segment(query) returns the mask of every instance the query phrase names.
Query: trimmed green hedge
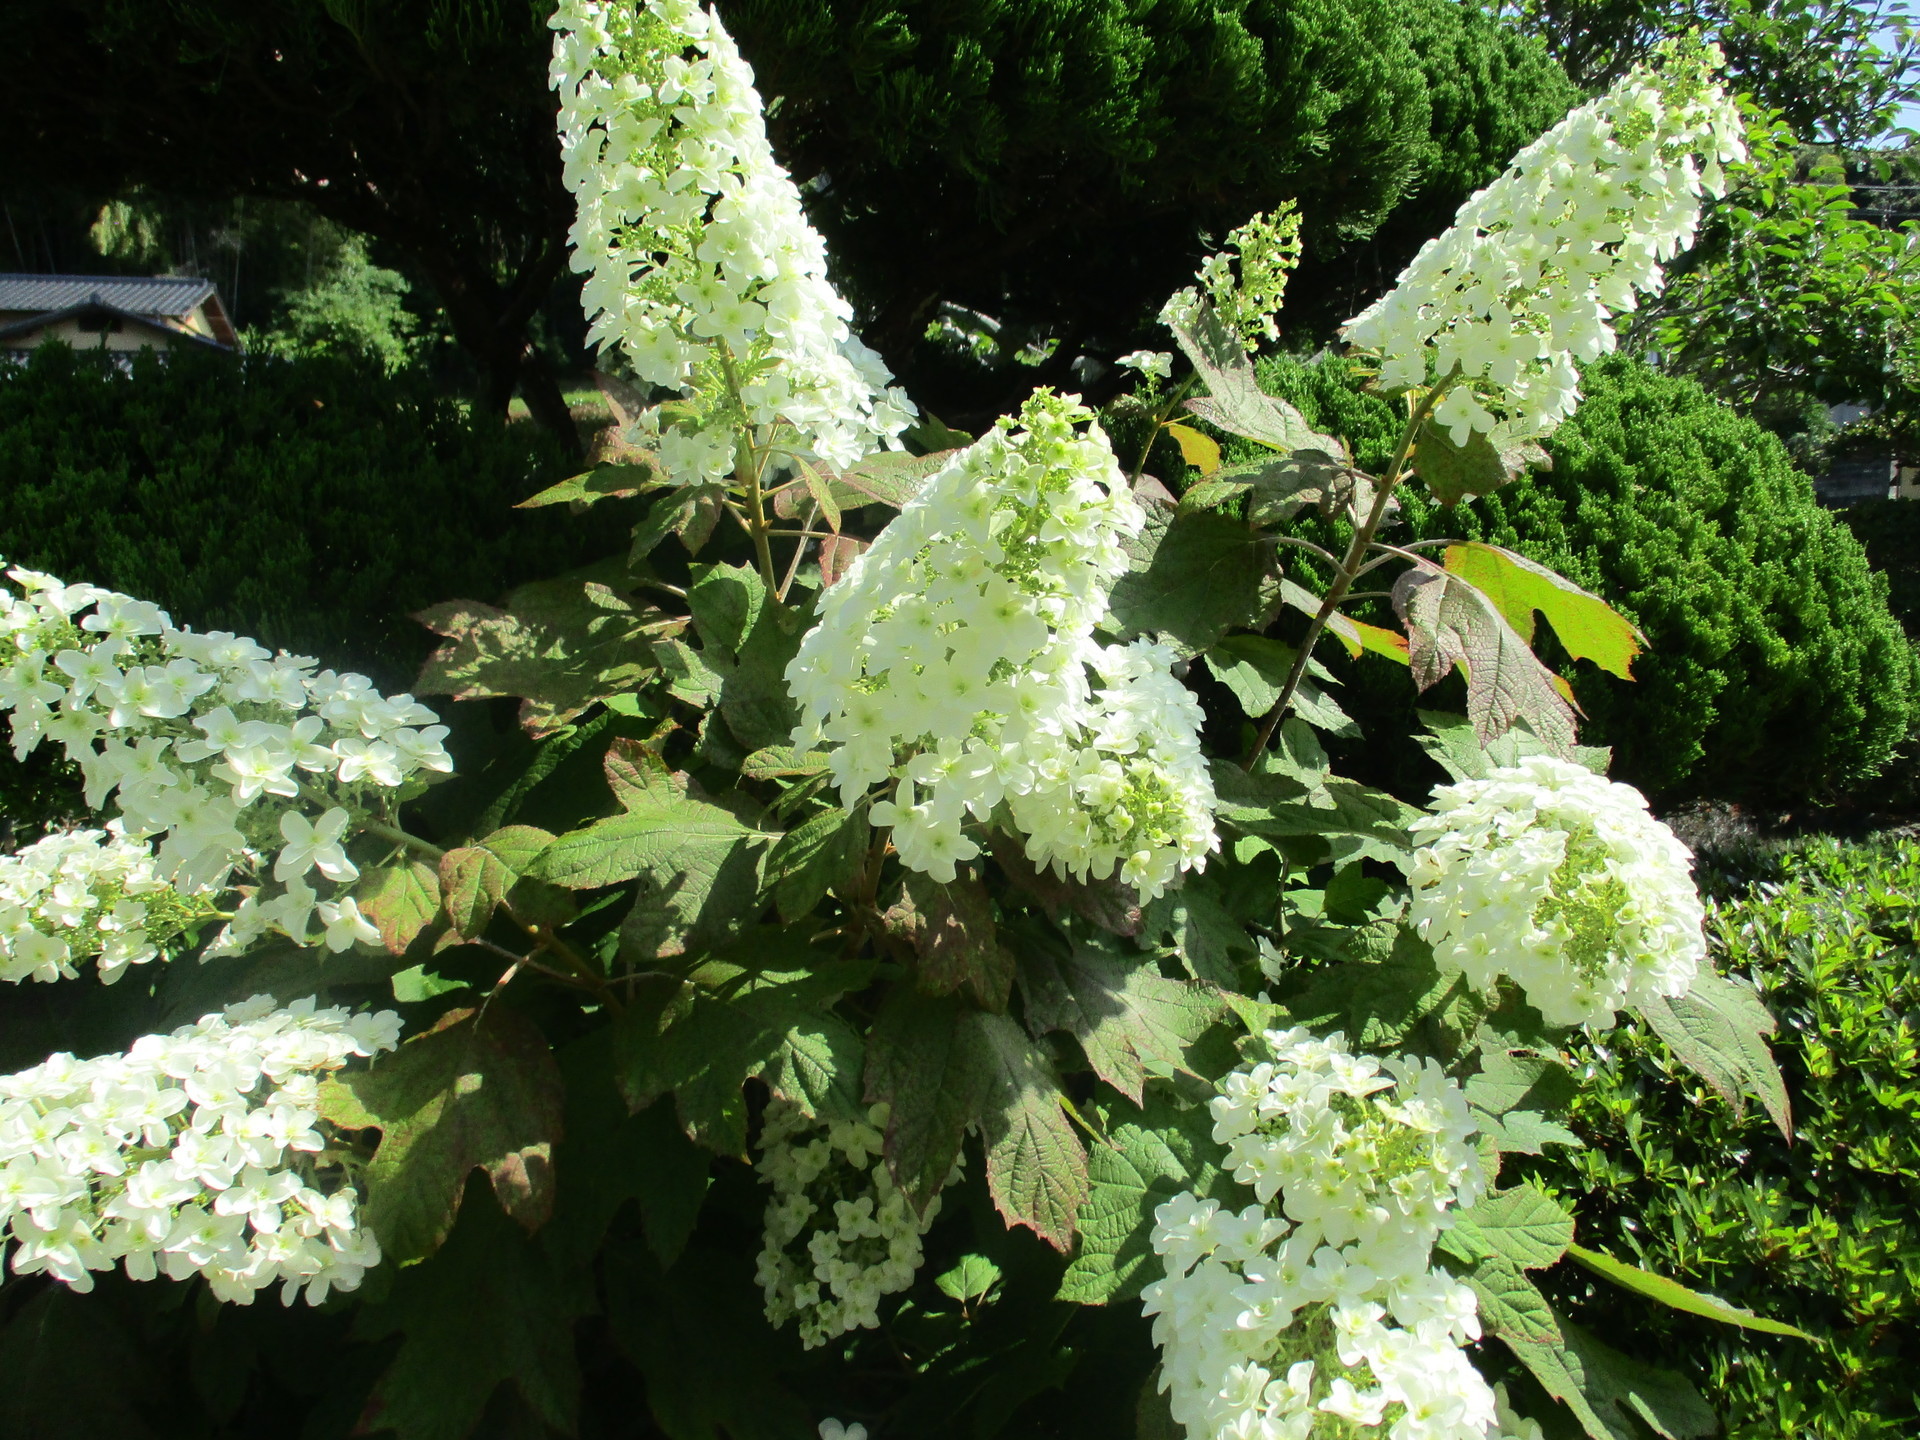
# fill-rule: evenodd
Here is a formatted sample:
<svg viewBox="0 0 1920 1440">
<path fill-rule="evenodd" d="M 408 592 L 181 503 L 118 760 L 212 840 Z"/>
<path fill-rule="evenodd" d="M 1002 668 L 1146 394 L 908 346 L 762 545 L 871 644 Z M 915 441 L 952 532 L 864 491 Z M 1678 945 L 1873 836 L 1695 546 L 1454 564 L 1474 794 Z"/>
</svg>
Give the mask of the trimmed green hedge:
<svg viewBox="0 0 1920 1440">
<path fill-rule="evenodd" d="M 1582 664 L 1569 672 L 1587 719 L 1582 737 L 1614 748 L 1614 774 L 1665 800 L 1696 796 L 1792 803 L 1835 797 L 1873 777 L 1889 760 L 1920 712 L 1920 674 L 1913 649 L 1888 607 L 1886 586 L 1847 527 L 1823 509 L 1777 439 L 1688 382 L 1615 356 L 1588 368 L 1583 406 L 1547 443 L 1555 468 L 1447 511 L 1408 486 L 1399 538 L 1486 538 L 1546 564 L 1608 600 L 1637 623 L 1652 642 L 1627 683 Z M 1381 399 L 1360 392 L 1345 363 L 1275 360 L 1261 366 L 1266 387 L 1295 400 L 1316 426 L 1353 437 L 1364 465 L 1381 467 L 1398 432 L 1396 415 Z M 1411 732 L 1410 686 L 1371 660 L 1353 671 L 1348 707 L 1371 736 Z M 1564 667 L 1543 627 L 1543 658 Z"/>
<path fill-rule="evenodd" d="M 1562 1299 L 1605 1334 L 1641 1334 L 1642 1353 L 1693 1376 L 1725 1421 L 1727 1440 L 1906 1440 L 1920 1431 L 1920 1183 L 1920 843 L 1850 846 L 1822 839 L 1765 867 L 1757 884 L 1706 868 L 1703 887 L 1719 901 L 1710 924 L 1715 961 L 1722 971 L 1754 981 L 1781 1025 L 1772 1047 L 1789 1084 L 1795 1134 L 1790 1146 L 1756 1106 L 1741 1119 L 1638 1024 L 1630 1024 L 1574 1057 L 1588 1079 L 1576 1104 L 1573 1126 L 1590 1148 L 1555 1150 L 1527 1167 L 1577 1213 L 1583 1243 L 1831 1340 L 1831 1348 L 1756 1334 L 1670 1312 L 1562 1265 Z"/>
<path fill-rule="evenodd" d="M 0 365 L 0 550 L 7 560 L 151 599 L 198 629 L 223 628 L 369 674 L 386 689 L 405 689 L 436 641 L 408 614 L 448 597 L 494 600 L 512 586 L 597 559 L 607 531 L 559 513 L 511 508 L 559 476 L 562 459 L 534 428 L 472 419 L 422 372 L 385 375 L 378 365 L 339 358 L 283 360 L 199 351 L 142 352 L 124 372 L 96 354 L 47 345 L 22 365 Z"/>
</svg>

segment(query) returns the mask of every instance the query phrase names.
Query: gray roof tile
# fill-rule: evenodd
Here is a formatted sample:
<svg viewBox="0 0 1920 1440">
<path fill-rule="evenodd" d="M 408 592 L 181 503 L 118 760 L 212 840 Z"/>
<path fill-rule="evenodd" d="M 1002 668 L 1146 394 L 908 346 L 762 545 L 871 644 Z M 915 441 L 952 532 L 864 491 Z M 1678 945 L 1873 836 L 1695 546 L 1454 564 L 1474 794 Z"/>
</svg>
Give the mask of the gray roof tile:
<svg viewBox="0 0 1920 1440">
<path fill-rule="evenodd" d="M 0 274 L 0 311 L 44 312 L 64 309 L 96 299 L 107 305 L 134 315 L 183 316 L 215 292 L 212 280 L 190 277 L 137 277 Z"/>
</svg>

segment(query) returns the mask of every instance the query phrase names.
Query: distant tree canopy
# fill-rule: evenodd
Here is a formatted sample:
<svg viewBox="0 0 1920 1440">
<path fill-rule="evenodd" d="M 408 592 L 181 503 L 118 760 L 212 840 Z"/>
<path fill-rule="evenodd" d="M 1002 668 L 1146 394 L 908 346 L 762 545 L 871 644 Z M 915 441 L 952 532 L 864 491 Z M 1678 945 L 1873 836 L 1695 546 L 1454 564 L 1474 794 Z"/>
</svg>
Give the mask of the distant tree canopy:
<svg viewBox="0 0 1920 1440">
<path fill-rule="evenodd" d="M 1900 31 L 1907 19 L 1905 0 L 1617 0 L 1521 0 L 1513 9 L 1522 28 L 1541 38 L 1578 84 L 1598 90 L 1618 78 L 1665 36 L 1696 28 L 1708 34 L 1725 52 L 1734 88 L 1751 93 L 1762 109 L 1778 112 L 1803 141 L 1854 146 L 1878 139 L 1889 126 L 1900 100 L 1914 98 L 1920 45 Z"/>
<path fill-rule="evenodd" d="M 943 390 L 971 384 L 987 409 L 1013 381 L 946 371 L 921 337 L 939 301 L 953 301 L 1057 338 L 1054 365 L 1063 371 L 1078 344 L 1126 340 L 1217 234 L 1287 197 L 1307 213 L 1313 266 L 1300 293 L 1326 295 L 1314 326 L 1378 288 L 1471 190 L 1572 103 L 1573 89 L 1540 47 L 1457 0 L 800 0 L 722 0 L 721 10 L 775 105 L 770 118 L 776 150 L 795 173 L 875 340 L 907 379 Z M 190 196 L 253 194 L 295 199 L 380 241 L 438 294 L 456 338 L 480 362 L 494 408 L 518 386 L 538 419 L 564 429 L 565 404 L 527 334 L 564 266 L 571 204 L 561 185 L 547 78 L 546 0 L 399 0 L 381 7 L 328 0 L 92 0 L 56 7 L 0 0 L 10 44 L 0 60 L 13 126 L 0 160 L 0 187 L 141 187 Z"/>
</svg>

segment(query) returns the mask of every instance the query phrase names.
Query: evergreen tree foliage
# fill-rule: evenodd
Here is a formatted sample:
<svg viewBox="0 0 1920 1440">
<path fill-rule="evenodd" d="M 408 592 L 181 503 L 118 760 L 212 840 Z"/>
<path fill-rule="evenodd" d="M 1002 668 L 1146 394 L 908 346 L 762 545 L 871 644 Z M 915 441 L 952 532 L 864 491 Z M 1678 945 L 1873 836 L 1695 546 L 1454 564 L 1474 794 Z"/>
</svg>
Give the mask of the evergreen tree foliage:
<svg viewBox="0 0 1920 1440">
<path fill-rule="evenodd" d="M 1057 340 L 1052 366 L 1062 380 L 1076 350 L 1126 349 L 1158 303 L 1198 261 L 1201 233 L 1218 234 L 1289 197 L 1305 215 L 1309 268 L 1295 295 L 1339 288 L 1307 323 L 1324 328 L 1380 286 L 1514 151 L 1560 117 L 1576 93 L 1539 47 L 1457 0 L 1210 0 L 1141 6 L 1121 0 L 973 0 L 879 6 L 862 0 L 733 0 L 720 6 L 766 92 L 782 98 L 770 117 L 776 151 L 808 189 L 807 202 L 852 292 L 873 320 L 869 335 L 919 389 L 961 383 L 917 342 L 943 300 Z M 1034 376 L 1023 367 L 1001 386 L 1026 390 Z"/>
<path fill-rule="evenodd" d="M 1877 774 L 1913 725 L 1920 689 L 1913 648 L 1888 608 L 1887 587 L 1847 528 L 1820 505 L 1778 440 L 1685 379 L 1659 374 L 1628 358 L 1612 357 L 1587 370 L 1583 407 L 1546 443 L 1555 467 L 1449 511 L 1409 492 L 1395 539 L 1481 538 L 1513 549 L 1610 598 L 1650 641 L 1630 682 L 1562 662 L 1585 714 L 1583 740 L 1614 747 L 1613 774 L 1669 801 L 1686 796 L 1794 802 L 1831 797 Z M 1381 460 L 1399 424 L 1387 403 L 1366 393 L 1343 361 L 1304 365 L 1279 359 L 1263 367 L 1267 388 L 1296 399 L 1315 427 L 1352 436 L 1362 465 Z M 1354 709 L 1406 705 L 1403 676 L 1369 676 L 1370 658 L 1354 669 Z M 1362 726 L 1385 734 L 1388 713 L 1404 730 L 1407 717 L 1388 709 Z"/>
</svg>

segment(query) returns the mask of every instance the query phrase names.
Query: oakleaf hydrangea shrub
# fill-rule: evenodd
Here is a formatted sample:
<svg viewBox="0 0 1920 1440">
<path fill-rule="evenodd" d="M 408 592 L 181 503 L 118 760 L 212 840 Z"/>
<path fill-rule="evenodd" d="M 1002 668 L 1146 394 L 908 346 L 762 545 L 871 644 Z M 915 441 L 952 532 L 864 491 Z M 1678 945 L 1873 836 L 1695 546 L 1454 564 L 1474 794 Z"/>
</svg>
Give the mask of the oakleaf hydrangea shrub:
<svg viewBox="0 0 1920 1440">
<path fill-rule="evenodd" d="M 1604 1440 L 1627 1403 L 1667 1434 L 1699 1431 L 1693 1390 L 1554 1320 L 1531 1273 L 1575 1259 L 1573 1216 L 1538 1187 L 1497 1187 L 1499 1157 L 1564 1142 L 1565 1045 L 1618 1004 L 1670 1021 L 1669 994 L 1723 1014 L 1730 1043 L 1693 1060 L 1714 1085 L 1772 1093 L 1762 1013 L 1688 949 L 1685 860 L 1627 792 L 1536 752 L 1582 755 L 1567 702 L 1477 583 L 1413 556 L 1404 637 L 1345 621 L 1330 633 L 1405 656 L 1426 686 L 1471 652 L 1470 718 L 1435 736 L 1462 783 L 1430 815 L 1331 771 L 1311 729 L 1338 721 L 1296 686 L 1362 563 L 1408 564 L 1372 538 L 1405 467 L 1360 477 L 1342 443 L 1255 387 L 1246 342 L 1267 339 L 1297 238 L 1285 213 L 1249 222 L 1166 311 L 1178 351 L 1141 353 L 1135 409 L 1170 428 L 1180 401 L 1269 447 L 1246 515 L 1175 504 L 1124 471 L 1094 414 L 1048 388 L 974 439 L 927 421 L 902 455 L 906 409 L 853 343 L 792 181 L 773 161 L 752 76 L 714 12 L 653 0 L 641 7 L 568 3 L 556 19 L 554 87 L 592 319 L 652 386 L 619 449 L 632 463 L 557 487 L 579 514 L 619 493 L 644 504 L 628 555 L 571 581 L 583 604 L 534 616 L 446 604 L 429 679 L 455 693 L 520 698 L 532 759 L 470 768 L 447 805 L 408 805 L 452 769 L 442 726 L 410 697 L 241 636 L 181 627 L 156 603 L 18 568 L 0 605 L 0 694 L 19 751 L 58 746 L 139 863 L 195 911 L 143 966 L 76 932 L 134 922 L 119 880 L 26 882 L 12 924 L 46 983 L 0 990 L 14 1008 L 54 991 L 121 1026 L 113 1043 L 34 1045 L 45 1062 L 0 1082 L 0 1181 L 14 1267 L 139 1312 L 324 1376 L 316 1402 L 256 1366 L 245 1400 L 276 1427 L 444 1440 L 496 1431 L 835 1440 L 1184 1432 L 1190 1440 L 1538 1440 L 1559 1399 L 1490 1382 L 1524 1366 Z M 1442 247 L 1475 256 L 1467 327 L 1545 278 L 1586 305 L 1685 237 L 1687 210 L 1723 149 L 1707 51 L 1673 46 L 1553 135 L 1538 162 L 1539 275 L 1513 272 L 1472 208 Z M 1289 494 L 1366 515 L 1321 598 L 1274 568 Z M 1260 726 L 1243 752 L 1207 754 L 1184 665 L 1198 654 Z M 1514 381 L 1454 363 L 1412 398 L 1398 451 L 1447 442 L 1425 414 L 1457 383 L 1515 420 Z M 1413 276 L 1393 304 L 1448 307 L 1441 278 Z M 31 1305 L 0 1336 L 54 1352 Z M 1315 614 L 1297 648 L 1269 631 L 1282 607 Z M 1510 553 L 1480 549 L 1509 581 L 1542 579 Z M 1560 202 L 1619 179 L 1593 218 Z M 317 1304 L 379 1265 L 363 1299 Z M 1599 596 L 1568 600 L 1620 640 Z"/>
<path fill-rule="evenodd" d="M 1741 1115 L 1692 1075 L 1642 1020 L 1627 1019 L 1615 1033 L 1574 1044 L 1584 1083 L 1569 1122 L 1587 1146 L 1515 1163 L 1547 1185 L 1575 1212 L 1589 1244 L 1758 1312 L 1802 1326 L 1828 1342 L 1821 1346 L 1734 1330 L 1669 1312 L 1652 1317 L 1607 1287 L 1570 1283 L 1561 1292 L 1582 1322 L 1607 1334 L 1652 1318 L 1630 1349 L 1681 1369 L 1701 1385 L 1733 1440 L 1896 1440 L 1920 1427 L 1911 1371 L 1920 1325 L 1920 1236 L 1912 1203 L 1920 1113 L 1920 846 L 1906 839 L 1856 843 L 1817 839 L 1730 876 L 1702 866 L 1712 908 L 1707 930 L 1715 964 L 1758 985 L 1781 1027 L 1772 1039 L 1792 1104 L 1792 1143 L 1754 1106 Z"/>
<path fill-rule="evenodd" d="M 1704 956 L 1703 913 L 1691 874 L 1691 856 L 1669 829 L 1651 817 L 1639 792 L 1551 756 L 1536 756 L 1485 777 L 1435 789 L 1432 810 L 1409 827 L 1417 843 L 1409 876 L 1411 899 L 1408 920 L 1432 946 L 1441 966 L 1460 969 L 1473 985 L 1489 992 L 1502 974 L 1510 976 L 1551 1025 L 1611 1025 L 1619 1008 L 1686 993 Z"/>
<path fill-rule="evenodd" d="M 0 1078 L 0 1215 L 14 1274 L 46 1273 L 82 1292 L 93 1288 L 93 1272 L 120 1266 L 136 1281 L 204 1275 L 215 1298 L 245 1304 L 260 1290 L 278 1284 L 283 1302 L 320 1303 L 331 1290 L 353 1290 L 381 1256 L 377 1238 L 358 1223 L 357 1193 L 347 1154 L 335 1148 L 317 1114 L 319 1080 L 351 1060 L 394 1049 L 401 1024 L 396 1013 L 358 1014 L 305 1002 L 278 1009 L 271 997 L 258 997 L 170 1034 L 145 1036 L 126 1053 L 81 1061 L 62 1053 L 27 1071 Z"/>
<path fill-rule="evenodd" d="M 1867 790 L 1914 724 L 1920 693 L 1914 654 L 1858 541 L 1823 507 L 1778 441 L 1688 380 L 1662 375 L 1627 357 L 1611 356 L 1585 367 L 1581 408 L 1543 443 L 1554 465 L 1450 509 L 1403 490 L 1398 542 L 1459 535 L 1509 547 L 1612 600 L 1648 637 L 1629 683 L 1583 663 L 1559 661 L 1585 712 L 1583 741 L 1613 747 L 1612 774 L 1667 803 L 1694 796 L 1795 804 Z M 1354 437 L 1360 464 L 1382 464 L 1399 425 L 1389 405 L 1362 391 L 1363 377 L 1340 359 L 1311 364 L 1280 359 L 1261 362 L 1261 383 L 1299 405 L 1310 423 Z M 1343 703 L 1375 742 L 1418 729 L 1402 677 L 1369 657 L 1343 668 Z M 1405 746 L 1398 757 L 1356 755 L 1356 761 L 1406 794 L 1424 793 L 1434 770 Z M 1309 518 L 1303 533 L 1314 534 L 1326 523 Z"/>
<path fill-rule="evenodd" d="M 1355 1056 L 1337 1031 L 1323 1039 L 1296 1029 L 1263 1033 L 1259 1060 L 1229 1073 L 1211 1103 L 1214 1141 L 1228 1146 L 1225 1165 L 1253 1199 L 1236 1213 L 1216 1200 L 1181 1194 L 1157 1207 L 1152 1240 L 1167 1272 L 1142 1294 L 1163 1354 L 1162 1387 L 1169 1391 L 1174 1417 L 1194 1440 L 1262 1434 L 1293 1437 L 1335 1433 L 1333 1419 L 1401 1440 L 1481 1440 L 1495 1423 L 1495 1396 L 1460 1348 L 1481 1335 L 1474 1295 L 1432 1260 L 1433 1241 L 1485 1190 L 1485 1177 L 1473 1144 L 1474 1122 L 1459 1089 L 1432 1060 Z"/>
<path fill-rule="evenodd" d="M 843 804 L 851 810 L 875 785 L 892 780 L 892 794 L 871 807 L 873 823 L 888 826 L 904 863 L 946 882 L 983 848 L 965 826 L 1004 809 L 1032 861 L 1084 879 L 1118 876 L 1150 899 L 1218 846 L 1211 819 L 1213 787 L 1198 744 L 1199 705 L 1169 672 L 1173 652 L 1151 641 L 1104 645 L 1093 632 L 1107 619 L 1109 591 L 1128 563 L 1122 543 L 1145 523 L 1104 434 L 1083 407 L 1044 392 L 934 474 L 822 601 L 821 618 L 786 671 L 803 718 L 796 744 L 824 743 Z"/>
<path fill-rule="evenodd" d="M 299 945 L 323 943 L 335 951 L 378 936 L 346 888 L 360 873 L 343 848 L 355 816 L 386 815 L 412 778 L 452 770 L 435 713 L 409 696 L 383 697 L 364 676 L 317 670 L 314 660 L 273 653 L 243 636 L 178 628 L 158 605 L 16 567 L 6 573 L 19 592 L 0 588 L 0 627 L 12 654 L 0 677 L 0 711 L 6 712 L 15 758 L 23 759 L 45 741 L 57 743 L 82 774 L 88 806 L 114 805 L 123 838 L 153 839 L 154 872 L 190 898 L 224 886 L 237 865 L 258 869 L 280 888 L 244 896 L 213 952 L 242 950 L 270 926 Z"/>
<path fill-rule="evenodd" d="M 879 1301 L 908 1288 L 923 1260 L 922 1237 L 939 1215 L 940 1197 L 934 1196 L 923 1211 L 913 1207 L 880 1160 L 890 1107 L 874 1105 L 864 1119 L 818 1124 L 792 1103 L 775 1100 L 764 1118 L 757 1169 L 774 1192 L 766 1211 L 764 1246 L 757 1264 L 768 1318 L 776 1327 L 794 1319 L 804 1347 L 816 1348 L 853 1329 L 879 1327 Z"/>
<path fill-rule="evenodd" d="M 1717 54 L 1674 51 L 1658 70 L 1639 69 L 1597 100 L 1580 107 L 1516 156 L 1505 173 L 1463 205 L 1451 229 L 1422 248 L 1391 291 L 1344 327 L 1350 344 L 1380 356 L 1379 383 L 1395 390 L 1458 376 L 1433 414 L 1458 447 L 1481 435 L 1497 450 L 1553 430 L 1578 404 L 1578 366 L 1614 349 L 1611 316 L 1635 308 L 1637 293 L 1658 292 L 1664 280 L 1661 265 L 1691 244 L 1704 198 L 1724 191 L 1723 163 L 1745 158 L 1739 110 L 1712 80 Z"/>
<path fill-rule="evenodd" d="M 827 279 L 825 246 L 802 210 L 798 192 L 771 152 L 754 77 L 725 28 L 692 0 L 649 0 L 645 5 L 569 0 L 550 21 L 557 34 L 550 80 L 561 98 L 561 140 L 566 182 L 579 205 L 570 238 L 574 267 L 588 275 L 582 297 L 592 344 L 620 351 L 643 381 L 693 395 L 692 415 L 649 411 L 667 469 L 689 483 L 723 478 L 736 466 L 735 424 L 791 432 L 785 443 L 798 453 L 846 464 L 896 437 L 914 414 L 879 358 L 850 332 L 851 310 Z"/>
</svg>

